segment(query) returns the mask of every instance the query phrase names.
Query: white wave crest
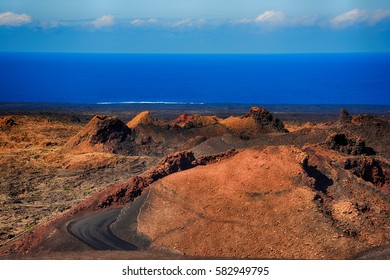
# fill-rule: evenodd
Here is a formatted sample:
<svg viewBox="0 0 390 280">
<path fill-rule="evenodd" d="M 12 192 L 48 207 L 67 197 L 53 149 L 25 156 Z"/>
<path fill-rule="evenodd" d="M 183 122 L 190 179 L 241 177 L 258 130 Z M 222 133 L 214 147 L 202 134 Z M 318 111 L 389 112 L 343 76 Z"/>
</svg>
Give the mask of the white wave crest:
<svg viewBox="0 0 390 280">
<path fill-rule="evenodd" d="M 199 102 L 180 102 L 162 101 L 126 101 L 122 102 L 97 102 L 98 105 L 104 105 L 123 104 L 156 104 L 175 105 L 202 105 L 205 103 Z"/>
</svg>

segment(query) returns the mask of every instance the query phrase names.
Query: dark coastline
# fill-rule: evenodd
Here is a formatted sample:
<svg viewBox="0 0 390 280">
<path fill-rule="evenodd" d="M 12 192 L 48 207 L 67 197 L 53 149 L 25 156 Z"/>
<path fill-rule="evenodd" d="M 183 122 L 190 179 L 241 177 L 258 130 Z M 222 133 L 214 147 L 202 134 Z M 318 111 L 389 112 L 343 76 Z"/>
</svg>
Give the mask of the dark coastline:
<svg viewBox="0 0 390 280">
<path fill-rule="evenodd" d="M 126 121 L 129 120 L 141 111 L 150 111 L 155 118 L 164 119 L 174 119 L 179 115 L 185 113 L 189 114 L 214 115 L 224 118 L 234 115 L 242 115 L 248 112 L 249 108 L 253 106 L 258 106 L 263 107 L 282 119 L 288 121 L 313 121 L 317 122 L 337 120 L 340 109 L 344 108 L 353 115 L 358 114 L 371 114 L 386 119 L 390 119 L 390 105 L 352 105 L 342 104 L 338 105 L 334 104 L 329 105 L 283 104 L 278 105 L 274 104 L 194 104 L 144 104 L 140 103 L 134 104 L 83 104 L 61 103 L 10 103 L 0 102 L 0 115 L 33 115 L 37 114 L 44 115 L 74 115 L 87 118 L 97 114 L 110 115 L 115 115 Z"/>
</svg>

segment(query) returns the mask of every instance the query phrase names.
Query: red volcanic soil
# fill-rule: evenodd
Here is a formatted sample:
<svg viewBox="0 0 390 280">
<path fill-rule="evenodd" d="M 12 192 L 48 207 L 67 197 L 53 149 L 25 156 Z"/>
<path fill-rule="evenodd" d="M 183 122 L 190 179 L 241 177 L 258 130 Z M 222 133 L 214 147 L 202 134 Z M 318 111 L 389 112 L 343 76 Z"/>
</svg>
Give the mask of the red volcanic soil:
<svg viewBox="0 0 390 280">
<path fill-rule="evenodd" d="M 247 258 L 318 259 L 339 259 L 350 258 L 359 252 L 370 247 L 390 243 L 389 229 L 390 223 L 388 198 L 384 195 L 383 188 L 374 186 L 341 167 L 346 158 L 324 147 L 309 146 L 303 149 L 292 147 L 272 147 L 261 150 L 251 149 L 243 151 L 232 157 L 206 166 L 201 166 L 166 177 L 150 185 L 148 196 L 141 209 L 137 219 L 139 233 L 149 238 L 153 249 L 167 248 L 176 253 L 195 256 Z"/>
</svg>

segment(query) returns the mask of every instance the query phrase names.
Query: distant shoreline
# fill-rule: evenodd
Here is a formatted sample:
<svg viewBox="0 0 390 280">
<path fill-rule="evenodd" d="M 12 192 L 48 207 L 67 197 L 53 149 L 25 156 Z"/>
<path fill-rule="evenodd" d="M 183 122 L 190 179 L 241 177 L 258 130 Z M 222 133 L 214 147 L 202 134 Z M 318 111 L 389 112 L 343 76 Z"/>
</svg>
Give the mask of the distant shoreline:
<svg viewBox="0 0 390 280">
<path fill-rule="evenodd" d="M 37 114 L 42 115 L 79 115 L 89 117 L 97 114 L 108 115 L 115 115 L 126 120 L 130 119 L 140 112 L 145 111 L 150 111 L 154 117 L 165 119 L 173 119 L 182 114 L 215 115 L 219 117 L 227 117 L 233 115 L 241 115 L 247 113 L 250 107 L 255 106 L 263 107 L 284 120 L 291 121 L 331 121 L 337 119 L 340 109 L 344 108 L 352 114 L 372 114 L 386 119 L 390 119 L 390 105 L 385 105 L 327 104 L 314 105 L 306 104 L 238 104 L 228 103 L 224 104 L 190 103 L 146 102 L 140 103 L 126 103 L 88 104 L 66 103 L 40 103 L 20 102 L 16 103 L 0 102 L 0 115 L 33 115 Z"/>
</svg>

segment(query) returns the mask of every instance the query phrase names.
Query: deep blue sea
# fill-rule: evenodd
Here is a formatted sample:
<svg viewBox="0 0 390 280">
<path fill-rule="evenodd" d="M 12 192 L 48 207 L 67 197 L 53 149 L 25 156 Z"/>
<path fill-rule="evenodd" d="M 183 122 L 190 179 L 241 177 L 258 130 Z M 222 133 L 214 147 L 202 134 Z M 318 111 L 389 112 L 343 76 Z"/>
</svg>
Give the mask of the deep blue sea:
<svg viewBox="0 0 390 280">
<path fill-rule="evenodd" d="M 65 102 L 70 103 L 143 102 L 223 103 L 284 104 L 390 104 L 390 54 L 287 54 L 253 55 L 199 55 L 79 54 L 33 53 L 0 53 L 0 102 Z"/>
</svg>

